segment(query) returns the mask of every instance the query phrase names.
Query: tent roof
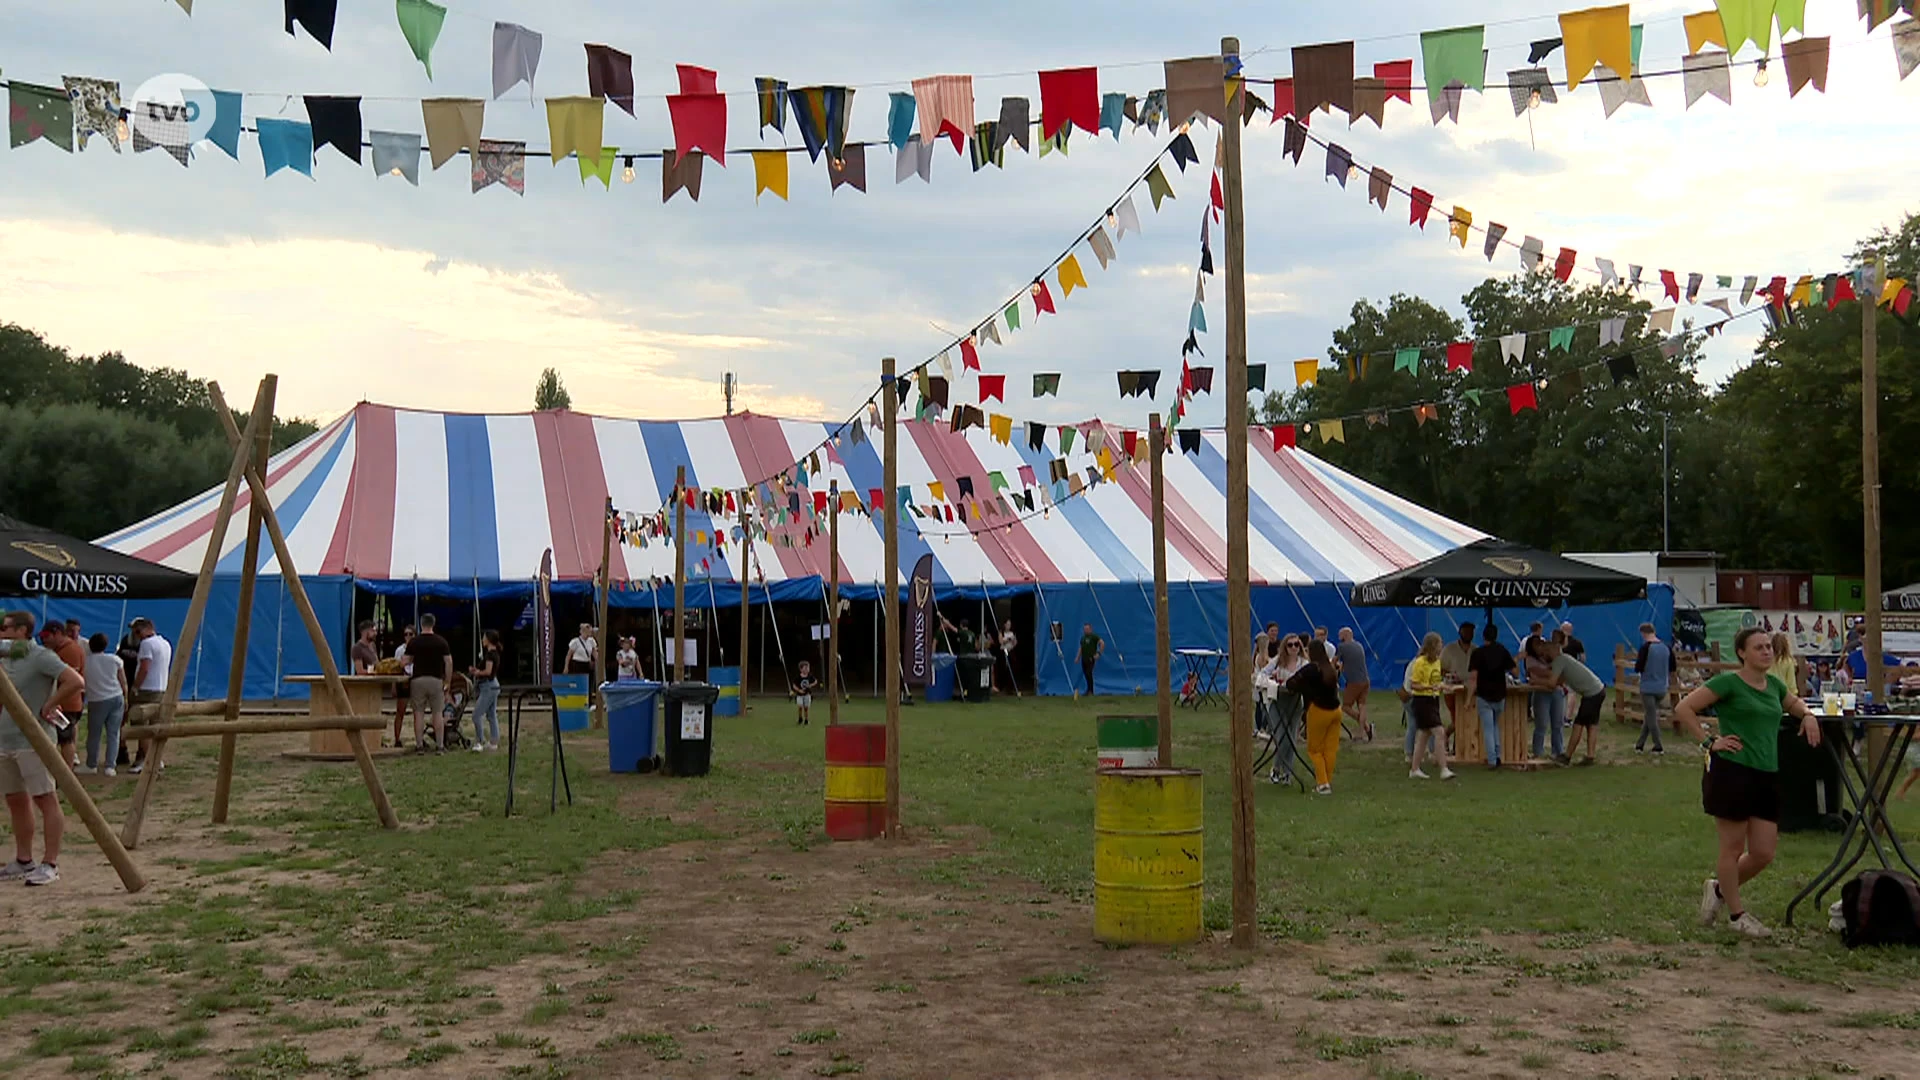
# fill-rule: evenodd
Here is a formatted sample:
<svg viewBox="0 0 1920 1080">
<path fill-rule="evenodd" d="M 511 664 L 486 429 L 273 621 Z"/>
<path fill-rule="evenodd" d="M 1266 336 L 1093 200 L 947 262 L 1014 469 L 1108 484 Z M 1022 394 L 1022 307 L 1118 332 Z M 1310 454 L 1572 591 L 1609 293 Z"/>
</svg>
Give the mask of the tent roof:
<svg viewBox="0 0 1920 1080">
<path fill-rule="evenodd" d="M 604 505 L 644 517 L 662 508 L 683 466 L 691 487 L 723 491 L 762 481 L 834 435 L 839 425 L 750 415 L 687 421 L 609 419 L 564 410 L 491 416 L 428 412 L 364 403 L 270 461 L 268 483 L 300 572 L 433 581 L 530 580 L 550 546 L 558 579 L 590 579 L 599 565 Z M 1257 433 L 1250 448 L 1250 563 L 1254 582 L 1299 584 L 1360 581 L 1419 562 L 1484 535 L 1290 448 L 1278 450 Z M 902 516 L 902 580 L 920 554 L 933 553 L 940 585 L 1152 581 L 1150 498 L 1145 469 L 1117 464 L 1116 479 L 1034 514 L 983 512 L 979 520 Z M 1032 490 L 1040 508 L 1059 440 L 1053 426 L 1037 451 L 1018 429 L 1006 445 L 981 428 L 955 434 L 942 422 L 902 422 L 897 477 L 923 511 L 933 508 L 932 481 L 955 501 L 963 477 L 989 503 L 1000 479 L 1014 493 Z M 1172 580 L 1215 581 L 1225 578 L 1225 432 L 1210 430 L 1195 455 L 1172 450 L 1166 460 L 1168 563 Z M 217 489 L 102 539 L 109 548 L 180 568 L 198 568 L 218 501 Z M 752 577 L 772 581 L 825 575 L 825 536 L 806 543 L 803 524 L 751 544 Z M 833 481 L 868 505 L 882 478 L 878 435 L 855 444 L 848 431 L 821 459 L 814 491 Z M 841 580 L 876 584 L 882 575 L 883 539 L 878 515 L 841 520 Z M 713 547 L 714 521 L 703 509 L 687 513 L 689 576 L 738 581 L 739 543 Z M 651 540 L 645 548 L 615 544 L 614 580 L 672 576 L 671 545 Z M 1086 437 L 1098 430 L 1118 459 L 1123 429 L 1089 421 L 1065 462 L 1081 478 L 1098 463 Z M 229 528 L 219 569 L 238 573 L 245 528 Z M 263 568 L 278 572 L 270 548 L 263 548 Z"/>
</svg>

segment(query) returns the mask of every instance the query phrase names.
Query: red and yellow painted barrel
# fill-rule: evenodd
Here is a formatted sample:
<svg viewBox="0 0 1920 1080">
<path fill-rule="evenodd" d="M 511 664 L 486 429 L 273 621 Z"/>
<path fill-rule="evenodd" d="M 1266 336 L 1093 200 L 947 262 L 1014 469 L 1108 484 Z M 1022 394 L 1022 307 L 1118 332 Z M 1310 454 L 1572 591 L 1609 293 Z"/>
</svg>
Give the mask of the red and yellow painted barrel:
<svg viewBox="0 0 1920 1080">
<path fill-rule="evenodd" d="M 830 838 L 837 841 L 869 840 L 880 837 L 884 833 L 886 786 L 886 726 L 879 724 L 838 724 L 825 727 L 825 830 Z"/>
</svg>

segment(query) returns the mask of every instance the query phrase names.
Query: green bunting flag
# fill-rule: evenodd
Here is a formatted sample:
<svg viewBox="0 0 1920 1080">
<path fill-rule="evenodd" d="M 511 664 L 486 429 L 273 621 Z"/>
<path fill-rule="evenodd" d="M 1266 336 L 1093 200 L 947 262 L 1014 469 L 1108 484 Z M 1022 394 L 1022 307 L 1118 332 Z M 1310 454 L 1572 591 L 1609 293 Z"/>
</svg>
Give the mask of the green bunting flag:
<svg viewBox="0 0 1920 1080">
<path fill-rule="evenodd" d="M 1059 373 L 1034 374 L 1032 396 L 1036 398 L 1049 395 L 1057 395 L 1061 377 Z"/>
<path fill-rule="evenodd" d="M 1016 331 L 1021 328 L 1019 303 L 1015 301 L 1006 308 L 1004 313 L 1009 330 Z"/>
<path fill-rule="evenodd" d="M 1247 384 L 1249 391 L 1265 391 L 1266 385 L 1267 364 L 1248 364 L 1247 369 Z"/>
<path fill-rule="evenodd" d="M 1149 189 L 1156 212 L 1160 210 L 1164 200 L 1176 198 L 1174 192 L 1159 165 L 1155 164 L 1146 177 Z"/>
<path fill-rule="evenodd" d="M 1430 101 L 1439 99 L 1449 84 L 1455 82 L 1477 91 L 1484 91 L 1486 62 L 1483 25 L 1424 32 L 1420 37 L 1424 68 L 1424 77 Z"/>
<path fill-rule="evenodd" d="M 397 0 L 397 15 L 401 30 L 416 59 L 423 64 L 428 78 L 432 80 L 431 53 L 441 32 L 447 9 L 428 0 Z"/>
<path fill-rule="evenodd" d="M 9 99 L 10 115 L 10 148 L 17 148 L 42 138 L 71 153 L 74 149 L 74 110 L 72 102 L 65 89 L 13 81 L 10 87 Z"/>
<path fill-rule="evenodd" d="M 1549 349 L 1554 350 L 1571 351 L 1575 334 L 1575 327 L 1569 326 L 1552 329 L 1550 332 Z"/>
<path fill-rule="evenodd" d="M 1416 348 L 1400 349 L 1395 354 L 1394 370 L 1398 372 L 1404 370 L 1411 374 L 1417 374 L 1420 355 L 1420 350 Z"/>
<path fill-rule="evenodd" d="M 1478 389 L 1467 389 L 1462 391 L 1462 396 L 1476 406 L 1481 405 L 1481 391 Z"/>
</svg>

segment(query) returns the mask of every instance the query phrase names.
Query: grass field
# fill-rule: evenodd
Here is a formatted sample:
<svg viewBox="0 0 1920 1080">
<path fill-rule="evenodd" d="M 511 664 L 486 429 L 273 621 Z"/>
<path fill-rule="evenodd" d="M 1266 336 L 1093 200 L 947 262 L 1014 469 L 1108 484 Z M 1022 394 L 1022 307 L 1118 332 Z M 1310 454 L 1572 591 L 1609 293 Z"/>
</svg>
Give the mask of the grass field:
<svg viewBox="0 0 1920 1080">
<path fill-rule="evenodd" d="M 503 818 L 504 757 L 469 753 L 381 762 L 403 830 L 379 831 L 353 770 L 281 761 L 274 741 L 245 745 L 232 826 L 207 826 L 212 744 L 176 748 L 139 855 L 156 884 L 128 899 L 77 828 L 57 891 L 0 895 L 0 1070 L 25 1075 L 585 1075 L 595 1071 L 695 1076 L 1096 1074 L 1080 1036 L 1047 1031 L 1163 1025 L 1169 1040 L 1204 1039 L 1212 1056 L 1168 1056 L 1161 1071 L 1352 1075 L 1874 1075 L 1878 1060 L 1920 1060 L 1920 956 L 1839 948 L 1816 909 L 1771 943 L 1740 943 L 1690 920 L 1712 839 L 1698 808 L 1698 758 L 1682 749 L 1661 760 L 1631 755 L 1629 729 L 1605 725 L 1601 766 L 1519 774 L 1464 767 L 1456 782 L 1407 780 L 1396 703 L 1377 698 L 1380 742 L 1346 746 L 1331 799 L 1262 784 L 1256 794 L 1261 947 L 1251 958 L 1215 942 L 1189 950 L 1103 950 L 1090 942 L 1094 716 L 1151 709 L 1150 700 L 998 702 L 989 708 L 919 706 L 904 714 L 904 845 L 833 845 L 820 834 L 824 706 L 800 729 L 779 701 L 718 724 L 714 774 L 700 781 L 608 775 L 603 739 L 584 733 L 567 740 L 574 804 L 549 815 L 545 743 L 532 739 L 514 818 Z M 1222 713 L 1178 712 L 1175 760 L 1207 774 L 1207 924 L 1227 925 L 1229 775 Z M 1748 890 L 1752 909 L 1775 925 L 1791 893 L 1832 854 L 1831 835 L 1786 836 L 1778 864 Z M 996 1059 L 966 1032 L 1009 1033 L 1027 1027 L 1027 1050 Z M 123 819 L 130 783 L 96 788 L 111 820 Z M 843 719 L 879 720 L 875 703 L 854 702 Z M 1682 1025 L 1687 1034 L 1655 1041 L 1655 1024 Z M 1901 806 L 1900 828 L 1920 827 L 1920 812 Z"/>
</svg>

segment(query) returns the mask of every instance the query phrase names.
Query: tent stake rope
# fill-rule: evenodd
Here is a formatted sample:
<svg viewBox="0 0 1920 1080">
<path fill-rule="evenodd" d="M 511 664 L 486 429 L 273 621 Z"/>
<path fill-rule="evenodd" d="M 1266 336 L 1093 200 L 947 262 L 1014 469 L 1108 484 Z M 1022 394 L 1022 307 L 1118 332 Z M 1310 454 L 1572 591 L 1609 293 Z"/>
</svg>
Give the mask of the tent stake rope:
<svg viewBox="0 0 1920 1080">
<path fill-rule="evenodd" d="M 850 696 L 846 691 L 846 678 L 844 668 L 838 650 L 832 647 L 833 636 L 821 639 L 829 644 L 827 651 L 833 654 L 828 659 L 828 663 L 835 665 L 837 685 L 840 691 L 843 701 L 850 701 Z M 825 576 L 818 577 L 821 590 L 821 603 L 827 617 L 827 625 L 830 634 L 837 617 L 829 600 Z"/>
<path fill-rule="evenodd" d="M 1126 668 L 1127 664 L 1124 654 L 1117 641 L 1115 641 L 1110 623 L 1099 600 L 1097 591 L 1092 584 L 1090 574 L 1086 580 L 1089 594 L 1093 599 L 1107 633 L 1106 640 L 1114 642 L 1116 655 L 1122 664 L 1123 672 Z"/>
<path fill-rule="evenodd" d="M 650 579 L 649 594 L 654 616 L 652 621 L 656 645 L 655 658 L 656 680 L 664 684 L 667 680 L 664 667 L 665 657 L 664 636 L 662 632 L 658 585 Z"/>
<path fill-rule="evenodd" d="M 1046 603 L 1044 588 L 1036 583 L 1036 594 L 1042 619 L 1047 625 L 1046 633 L 1054 646 L 1069 688 L 1077 701 L 1080 693 L 1073 683 L 1071 671 L 1066 662 L 1063 642 L 1064 628 L 1060 637 L 1055 637 L 1052 631 L 1053 621 Z M 1038 680 L 1038 651 L 1036 647 L 1036 680 Z M 1036 637 L 1040 631 L 1036 627 Z"/>
</svg>

